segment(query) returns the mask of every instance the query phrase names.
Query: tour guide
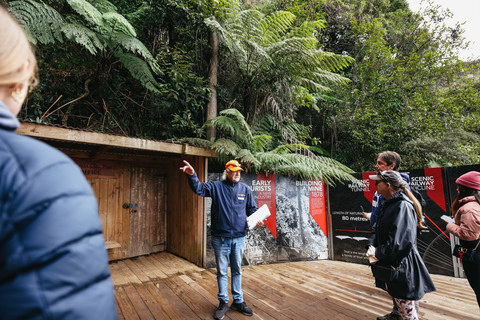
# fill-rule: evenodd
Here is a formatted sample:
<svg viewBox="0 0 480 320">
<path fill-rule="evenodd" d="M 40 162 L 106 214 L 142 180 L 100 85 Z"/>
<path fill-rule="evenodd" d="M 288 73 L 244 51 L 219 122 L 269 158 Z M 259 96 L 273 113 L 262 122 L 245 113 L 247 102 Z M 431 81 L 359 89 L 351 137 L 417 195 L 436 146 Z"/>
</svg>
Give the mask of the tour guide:
<svg viewBox="0 0 480 320">
<path fill-rule="evenodd" d="M 253 316 L 253 311 L 244 303 L 241 285 L 241 266 L 245 244 L 247 225 L 246 218 L 257 210 L 257 206 L 250 189 L 246 184 L 240 182 L 240 171 L 243 171 L 239 162 L 235 160 L 227 162 L 221 181 L 200 183 L 194 169 L 188 162 L 184 160 L 185 166 L 179 169 L 187 174 L 190 187 L 198 196 L 212 197 L 211 216 L 212 243 L 215 253 L 217 275 L 219 308 L 214 312 L 214 319 L 223 319 L 228 307 L 228 266 L 230 261 L 231 275 L 231 290 L 233 297 L 232 309 L 238 311 L 247 316 Z M 264 225 L 263 221 L 257 221 L 256 228 Z"/>
</svg>

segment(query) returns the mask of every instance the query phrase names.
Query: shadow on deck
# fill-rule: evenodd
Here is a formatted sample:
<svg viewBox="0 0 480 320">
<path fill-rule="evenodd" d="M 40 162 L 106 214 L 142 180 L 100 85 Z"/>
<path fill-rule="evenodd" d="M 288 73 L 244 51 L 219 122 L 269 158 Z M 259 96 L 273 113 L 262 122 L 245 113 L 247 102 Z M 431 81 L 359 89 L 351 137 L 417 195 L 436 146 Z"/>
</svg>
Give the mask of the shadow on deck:
<svg viewBox="0 0 480 320">
<path fill-rule="evenodd" d="M 374 281 L 368 266 L 328 260 L 321 260 L 250 266 L 243 266 L 243 282 L 244 298 L 255 314 L 250 318 L 230 309 L 226 314 L 225 319 L 367 319 L 373 319 L 390 311 L 392 302 L 388 294 L 374 286 Z M 159 253 L 111 263 L 110 268 L 114 285 L 119 319 L 213 319 L 212 315 L 218 305 L 215 269 L 203 269 L 183 259 L 166 252 Z M 440 320 L 459 319 L 466 320 L 480 319 L 480 312 L 476 302 L 475 296 L 466 279 L 462 279 L 439 275 L 432 275 L 437 291 L 426 295 L 420 302 L 420 319 Z"/>
</svg>

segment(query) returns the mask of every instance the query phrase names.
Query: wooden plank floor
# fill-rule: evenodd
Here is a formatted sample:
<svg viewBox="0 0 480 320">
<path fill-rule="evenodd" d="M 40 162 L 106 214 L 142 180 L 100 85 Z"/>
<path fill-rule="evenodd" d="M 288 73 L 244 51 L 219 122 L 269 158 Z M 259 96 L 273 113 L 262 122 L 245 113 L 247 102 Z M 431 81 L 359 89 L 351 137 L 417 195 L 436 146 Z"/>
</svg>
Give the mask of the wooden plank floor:
<svg viewBox="0 0 480 320">
<path fill-rule="evenodd" d="M 373 319 L 390 311 L 392 301 L 386 292 L 374 287 L 373 279 L 368 266 L 328 260 L 319 260 L 243 267 L 243 281 L 244 299 L 255 313 L 253 317 L 247 317 L 230 309 L 224 319 L 267 319 L 271 320 L 304 319 Z M 111 263 L 110 268 L 114 285 L 119 319 L 213 319 L 212 315 L 218 305 L 215 269 L 203 269 L 183 259 L 162 251 L 161 253 Z M 420 319 L 440 320 L 459 319 L 466 320 L 480 319 L 480 312 L 476 302 L 475 296 L 466 279 L 462 279 L 438 275 L 431 275 L 438 291 L 426 295 L 420 302 Z"/>
</svg>

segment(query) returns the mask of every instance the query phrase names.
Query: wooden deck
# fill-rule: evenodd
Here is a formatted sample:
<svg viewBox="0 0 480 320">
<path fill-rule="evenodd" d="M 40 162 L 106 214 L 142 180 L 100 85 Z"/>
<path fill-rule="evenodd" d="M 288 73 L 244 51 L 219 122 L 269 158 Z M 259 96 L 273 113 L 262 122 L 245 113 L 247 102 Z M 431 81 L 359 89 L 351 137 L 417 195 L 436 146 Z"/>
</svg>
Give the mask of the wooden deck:
<svg viewBox="0 0 480 320">
<path fill-rule="evenodd" d="M 243 267 L 243 282 L 244 298 L 255 314 L 250 318 L 230 309 L 224 319 L 276 319 L 280 320 L 295 319 L 375 319 L 391 310 L 391 300 L 387 293 L 374 287 L 372 275 L 368 266 L 328 260 L 319 260 Z M 111 263 L 110 267 L 114 284 L 119 319 L 213 319 L 212 315 L 218 305 L 215 269 L 203 269 L 183 259 L 162 251 L 161 253 Z M 462 279 L 437 275 L 431 275 L 438 291 L 426 295 L 420 302 L 420 319 L 439 320 L 459 319 L 466 320 L 480 319 L 480 312 L 476 302 L 475 296 L 466 279 Z"/>
</svg>

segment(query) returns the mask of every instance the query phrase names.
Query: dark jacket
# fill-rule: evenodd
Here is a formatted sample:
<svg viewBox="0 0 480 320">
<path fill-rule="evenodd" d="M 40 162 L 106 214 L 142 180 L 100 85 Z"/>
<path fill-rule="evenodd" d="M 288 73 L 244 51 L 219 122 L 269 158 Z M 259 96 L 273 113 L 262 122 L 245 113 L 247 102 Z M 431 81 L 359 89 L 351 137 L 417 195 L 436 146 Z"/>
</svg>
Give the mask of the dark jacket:
<svg viewBox="0 0 480 320">
<path fill-rule="evenodd" d="M 37 140 L 13 133 L 19 124 L 4 104 L 0 102 L 0 319 L 117 319 L 113 289 L 108 266 L 108 260 L 100 223 L 96 199 L 89 185 L 81 171 L 69 158 L 57 150 Z"/>
<path fill-rule="evenodd" d="M 246 184 L 240 182 L 234 183 L 228 179 L 220 181 L 201 183 L 196 174 L 190 175 L 187 174 L 189 184 L 192 190 L 198 195 L 212 198 L 211 213 L 211 228 L 213 236 L 232 238 L 244 237 L 246 235 L 247 225 L 246 218 L 257 210 L 257 206 L 250 189 Z"/>
<path fill-rule="evenodd" d="M 386 262 L 395 267 L 404 264 L 405 276 L 397 280 L 385 284 L 377 279 L 376 283 L 378 287 L 382 288 L 388 291 L 391 296 L 402 299 L 411 300 L 419 300 L 427 293 L 436 290 L 432 280 L 417 249 L 417 220 L 414 209 L 413 204 L 403 192 L 397 192 L 388 200 L 384 200 L 376 226 L 376 237 L 373 245 L 376 249 L 375 257 L 381 261 Z"/>
</svg>

